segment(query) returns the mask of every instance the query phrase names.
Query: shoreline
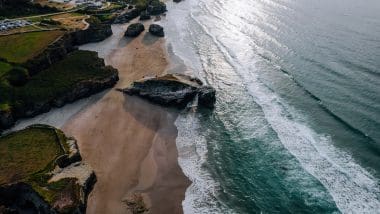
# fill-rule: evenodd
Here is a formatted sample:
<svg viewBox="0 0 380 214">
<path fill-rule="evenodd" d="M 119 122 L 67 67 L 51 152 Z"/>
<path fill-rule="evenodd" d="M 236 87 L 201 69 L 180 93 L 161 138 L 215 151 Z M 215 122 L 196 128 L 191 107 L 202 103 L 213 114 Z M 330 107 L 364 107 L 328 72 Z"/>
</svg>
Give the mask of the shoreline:
<svg viewBox="0 0 380 214">
<path fill-rule="evenodd" d="M 89 163 L 97 174 L 98 180 L 88 200 L 88 213 L 103 213 L 112 210 L 112 213 L 128 213 L 128 208 L 124 202 L 135 193 L 140 194 L 144 199 L 146 205 L 151 213 L 183 213 L 182 202 L 185 196 L 185 192 L 190 183 L 183 173 L 178 163 L 178 153 L 176 145 L 177 130 L 174 123 L 178 113 L 149 103 L 138 98 L 126 96 L 114 90 L 110 90 L 96 102 L 73 117 L 63 125 L 63 129 L 67 134 L 75 136 L 78 140 L 83 159 Z M 148 33 L 142 33 L 139 37 L 132 39 L 127 39 L 122 36 L 128 24 L 113 26 L 114 35 L 102 42 L 81 46 L 85 49 L 98 51 L 100 57 L 105 58 L 106 64 L 111 65 L 119 70 L 120 79 L 115 88 L 124 88 L 134 81 L 148 75 L 159 75 L 165 73 L 169 67 L 169 56 L 165 46 L 165 39 L 152 36 Z M 150 21 L 142 23 L 148 26 Z"/>
</svg>

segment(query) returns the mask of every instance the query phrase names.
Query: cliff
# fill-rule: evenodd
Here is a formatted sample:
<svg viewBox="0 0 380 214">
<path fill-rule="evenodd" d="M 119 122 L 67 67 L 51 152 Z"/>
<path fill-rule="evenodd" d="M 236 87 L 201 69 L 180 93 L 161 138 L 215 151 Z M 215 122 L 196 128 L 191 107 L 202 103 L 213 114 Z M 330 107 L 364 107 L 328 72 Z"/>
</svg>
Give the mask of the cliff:
<svg viewBox="0 0 380 214">
<path fill-rule="evenodd" d="M 75 51 L 68 54 L 65 59 L 57 62 L 47 69 L 42 71 L 31 77 L 25 85 L 17 87 L 9 87 L 5 93 L 11 97 L 7 105 L 10 107 L 0 111 L 0 130 L 11 127 L 17 119 L 28 117 L 32 117 L 48 111 L 54 107 L 60 107 L 66 104 L 91 95 L 113 86 L 118 80 L 118 74 L 117 70 L 109 66 L 105 66 L 103 59 L 98 58 L 97 53 L 89 51 Z"/>
<path fill-rule="evenodd" d="M 79 213 L 77 214 L 85 213 L 86 208 L 87 198 L 96 180 L 96 176 L 89 165 L 81 161 L 79 150 L 75 139 L 66 137 L 63 132 L 50 126 L 40 125 L 34 125 L 23 130 L 0 137 L 0 153 L 2 156 L 0 162 L 4 168 L 0 168 L 0 213 Z"/>
<path fill-rule="evenodd" d="M 88 43 L 97 42 L 101 41 L 107 38 L 112 35 L 112 30 L 110 24 L 105 24 L 101 23 L 97 18 L 92 17 L 86 20 L 89 24 L 89 28 L 82 30 L 77 30 L 72 32 L 68 32 L 56 40 L 47 47 L 43 52 L 32 59 L 28 60 L 23 66 L 28 68 L 30 74 L 33 75 L 49 67 L 56 62 L 65 58 L 67 54 L 77 49 L 76 46 L 81 45 Z"/>
</svg>

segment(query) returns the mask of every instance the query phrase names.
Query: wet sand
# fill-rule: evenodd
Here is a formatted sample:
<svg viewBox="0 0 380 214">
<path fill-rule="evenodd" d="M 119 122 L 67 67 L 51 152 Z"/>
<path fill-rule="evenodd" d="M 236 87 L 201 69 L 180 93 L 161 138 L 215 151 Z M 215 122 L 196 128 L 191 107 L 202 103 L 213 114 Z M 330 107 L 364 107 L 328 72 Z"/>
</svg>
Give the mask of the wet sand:
<svg viewBox="0 0 380 214">
<path fill-rule="evenodd" d="M 94 168 L 98 180 L 88 200 L 87 213 L 129 213 L 125 202 L 132 194 L 137 193 L 142 195 L 150 213 L 182 213 L 182 202 L 184 198 L 186 189 L 190 183 L 183 173 L 178 164 L 178 155 L 175 142 L 177 130 L 174 124 L 177 113 L 152 104 L 138 98 L 126 96 L 115 90 L 110 90 L 98 101 L 76 115 L 63 125 L 63 130 L 68 134 L 77 138 L 83 159 Z M 99 55 L 106 59 L 106 63 L 118 69 L 120 80 L 115 88 L 122 88 L 127 86 L 133 81 L 148 75 L 158 75 L 164 73 L 168 66 L 168 60 L 164 39 L 155 37 L 145 33 L 134 39 L 126 39 L 121 36 L 127 26 L 118 26 L 113 28 L 115 35 L 101 43 L 87 46 L 83 48 L 99 51 Z"/>
</svg>

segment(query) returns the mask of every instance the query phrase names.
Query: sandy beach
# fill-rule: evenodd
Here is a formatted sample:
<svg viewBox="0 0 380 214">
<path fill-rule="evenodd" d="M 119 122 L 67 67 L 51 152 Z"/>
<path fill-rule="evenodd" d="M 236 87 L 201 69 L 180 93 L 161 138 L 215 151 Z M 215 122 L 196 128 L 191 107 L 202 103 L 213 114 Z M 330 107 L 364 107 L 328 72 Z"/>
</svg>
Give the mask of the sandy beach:
<svg viewBox="0 0 380 214">
<path fill-rule="evenodd" d="M 183 213 L 181 202 L 184 198 L 186 189 L 190 183 L 183 173 L 178 164 L 178 155 L 175 142 L 177 134 L 177 130 L 174 124 L 176 117 L 175 112 L 149 103 L 138 98 L 126 96 L 114 89 L 106 93 L 96 102 L 73 117 L 63 125 L 63 130 L 68 134 L 77 138 L 83 159 L 94 168 L 98 180 L 88 200 L 87 213 L 126 213 L 130 212 L 125 202 L 132 196 L 136 194 L 142 197 L 150 213 Z M 118 69 L 120 80 L 115 88 L 125 88 L 133 81 L 148 75 L 158 75 L 164 73 L 169 65 L 168 56 L 165 46 L 165 39 L 154 37 L 148 33 L 143 33 L 136 39 L 127 39 L 122 36 L 127 25 L 113 27 L 114 35 L 103 42 L 83 47 L 86 49 L 97 50 L 100 56 L 105 58 L 106 63 Z"/>
</svg>

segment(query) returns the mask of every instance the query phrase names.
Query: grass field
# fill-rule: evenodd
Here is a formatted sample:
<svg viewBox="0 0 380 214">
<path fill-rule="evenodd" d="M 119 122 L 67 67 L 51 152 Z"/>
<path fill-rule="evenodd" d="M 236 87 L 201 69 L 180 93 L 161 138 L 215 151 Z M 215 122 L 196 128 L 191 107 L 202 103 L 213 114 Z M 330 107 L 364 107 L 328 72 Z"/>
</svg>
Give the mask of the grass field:
<svg viewBox="0 0 380 214">
<path fill-rule="evenodd" d="M 11 70 L 12 66 L 10 64 L 3 62 L 0 61 L 0 82 L 2 78 L 4 75 L 5 75 Z"/>
<path fill-rule="evenodd" d="M 43 170 L 56 159 L 60 155 L 64 153 L 57 141 L 55 133 L 52 129 L 29 128 L 7 136 L 0 138 L 0 184 L 27 180 L 32 175 Z"/>
<path fill-rule="evenodd" d="M 7 61 L 15 63 L 23 63 L 37 55 L 41 53 L 48 45 L 54 41 L 59 37 L 65 32 L 56 30 L 58 31 L 53 31 L 35 32 L 19 34 L 7 36 L 0 36 L 0 58 L 6 59 Z"/>
<path fill-rule="evenodd" d="M 65 146 L 67 138 L 62 131 L 46 126 L 38 126 L 34 126 L 0 137 L 0 185 L 11 183 L 23 182 L 30 185 L 43 199 L 51 205 L 57 200 L 60 200 L 61 195 L 68 191 L 71 193 L 70 200 L 73 200 L 72 206 L 68 207 L 69 211 L 79 203 L 80 199 L 80 188 L 75 178 L 68 178 L 60 180 L 56 182 L 48 183 L 51 176 L 50 172 L 56 167 L 55 160 L 61 155 L 66 154 L 60 145 Z"/>
</svg>

